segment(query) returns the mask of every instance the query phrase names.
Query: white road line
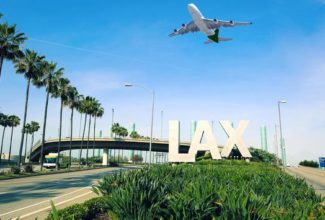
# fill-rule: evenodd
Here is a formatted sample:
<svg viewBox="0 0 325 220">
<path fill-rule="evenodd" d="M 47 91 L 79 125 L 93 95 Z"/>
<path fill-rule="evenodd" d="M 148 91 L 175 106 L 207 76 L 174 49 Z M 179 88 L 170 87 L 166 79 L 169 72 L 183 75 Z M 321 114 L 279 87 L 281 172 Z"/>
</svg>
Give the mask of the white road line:
<svg viewBox="0 0 325 220">
<path fill-rule="evenodd" d="M 48 207 L 43 208 L 27 214 L 20 216 L 17 218 L 14 219 L 22 219 L 31 215 L 44 211 L 51 208 L 51 206 L 46 206 Z M 56 204 L 55 205 L 55 206 L 59 206 L 60 205 L 76 199 L 82 197 L 91 193 L 94 193 L 91 191 L 88 192 L 75 197 L 69 199 L 58 203 Z"/>
<path fill-rule="evenodd" d="M 66 194 L 60 195 L 62 196 L 55 197 L 51 199 L 47 200 L 45 200 L 41 202 L 31 205 L 18 209 L 5 213 L 0 215 L 0 217 L 2 217 L 9 214 L 19 211 L 35 206 L 36 206 L 49 201 L 52 200 L 53 200 L 64 197 L 66 196 L 77 192 L 88 188 L 92 188 L 89 186 L 85 187 L 79 189 Z"/>
</svg>

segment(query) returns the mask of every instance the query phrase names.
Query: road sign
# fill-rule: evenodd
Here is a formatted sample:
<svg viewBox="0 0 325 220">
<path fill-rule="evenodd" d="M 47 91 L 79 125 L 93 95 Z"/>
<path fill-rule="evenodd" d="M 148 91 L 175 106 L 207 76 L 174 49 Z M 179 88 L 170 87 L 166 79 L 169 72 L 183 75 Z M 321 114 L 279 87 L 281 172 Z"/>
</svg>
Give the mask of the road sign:
<svg viewBox="0 0 325 220">
<path fill-rule="evenodd" d="M 320 168 L 321 168 L 325 169 L 325 157 L 320 157 L 319 160 Z"/>
</svg>

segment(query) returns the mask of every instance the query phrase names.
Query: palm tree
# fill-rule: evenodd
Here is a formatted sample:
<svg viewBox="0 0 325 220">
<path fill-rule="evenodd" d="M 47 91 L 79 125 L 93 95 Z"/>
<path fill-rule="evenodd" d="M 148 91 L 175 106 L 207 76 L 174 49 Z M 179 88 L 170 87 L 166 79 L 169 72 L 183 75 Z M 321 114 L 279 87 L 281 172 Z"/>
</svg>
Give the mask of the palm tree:
<svg viewBox="0 0 325 220">
<path fill-rule="evenodd" d="M 20 119 L 19 117 L 14 115 L 10 115 L 9 118 L 9 127 L 11 127 L 11 135 L 10 139 L 9 152 L 8 160 L 10 164 L 11 155 L 12 141 L 13 137 L 13 133 L 14 127 L 17 127 L 20 123 Z"/>
<path fill-rule="evenodd" d="M 88 160 L 89 144 L 90 135 L 91 121 L 91 117 L 94 113 L 96 105 L 97 102 L 98 104 L 98 102 L 95 98 L 91 97 L 86 109 L 87 109 L 85 113 L 89 115 L 89 120 L 88 133 L 87 144 L 86 159 L 86 163 L 88 166 Z"/>
<path fill-rule="evenodd" d="M 42 141 L 40 159 L 41 167 L 41 171 L 43 168 L 43 159 L 44 149 L 46 130 L 47 115 L 48 107 L 49 95 L 51 94 L 55 94 L 58 86 L 58 80 L 63 74 L 63 68 L 61 68 L 57 69 L 57 64 L 52 62 L 48 62 L 44 61 L 41 66 L 42 66 L 42 70 L 43 76 L 35 80 L 35 85 L 39 87 L 40 87 L 44 86 L 46 90 L 46 97 L 45 106 L 44 117 L 43 126 Z"/>
<path fill-rule="evenodd" d="M 2 24 L 0 24 L 0 72 L 0 77 L 1 79 L 1 75 L 3 62 L 5 60 L 13 61 L 16 58 L 21 56 L 23 54 L 20 50 L 20 45 L 24 43 L 24 42 L 27 38 L 25 37 L 23 33 L 16 33 L 16 25 L 9 25 L 6 23 Z"/>
<path fill-rule="evenodd" d="M 8 116 L 4 114 L 0 113 L 0 125 L 3 126 L 3 131 L 1 143 L 0 158 L 0 165 L 1 163 L 2 157 L 3 145 L 5 133 L 6 127 L 10 125 L 9 124 Z"/>
<path fill-rule="evenodd" d="M 73 122 L 74 108 L 79 109 L 80 104 L 80 100 L 81 100 L 83 96 L 78 94 L 78 92 L 76 88 L 71 86 L 68 88 L 68 92 L 67 94 L 68 98 L 65 102 L 64 104 L 69 106 L 70 110 L 71 108 L 70 125 L 70 136 L 69 155 L 69 170 L 71 166 L 71 156 L 72 146 L 73 128 Z"/>
<path fill-rule="evenodd" d="M 28 134 L 31 134 L 31 124 L 28 123 L 24 126 L 23 131 L 26 135 L 25 138 L 26 138 L 25 143 L 25 147 L 24 162 L 22 163 L 26 162 L 27 156 L 27 146 L 28 138 Z"/>
<path fill-rule="evenodd" d="M 81 114 L 85 113 L 85 119 L 83 131 L 82 136 L 80 148 L 79 153 L 79 167 L 81 164 L 81 160 L 83 145 L 85 132 L 86 126 L 87 117 L 86 110 L 86 99 L 87 101 L 90 97 L 88 96 L 84 98 L 84 97 L 81 98 L 79 107 L 78 109 Z"/>
<path fill-rule="evenodd" d="M 56 168 L 58 171 L 59 167 L 60 156 L 62 129 L 62 115 L 64 103 L 65 102 L 68 100 L 68 91 L 70 84 L 69 86 L 70 81 L 66 78 L 59 78 L 58 81 L 58 85 L 57 90 L 53 91 L 53 97 L 58 98 L 59 96 L 60 100 L 60 116 L 59 135 L 59 140 L 57 152 L 58 152 L 58 156 L 56 162 Z"/>
<path fill-rule="evenodd" d="M 23 122 L 22 126 L 25 127 L 26 123 L 28 105 L 29 95 L 30 85 L 31 81 L 35 82 L 39 77 L 40 78 L 42 74 L 41 69 L 42 62 L 44 58 L 44 56 L 40 56 L 34 51 L 29 50 L 27 49 L 21 58 L 16 60 L 15 69 L 16 67 L 16 73 L 20 74 L 24 74 L 24 76 L 27 80 L 27 85 L 26 94 L 25 105 Z M 22 133 L 19 152 L 19 159 L 18 166 L 20 166 L 24 141 L 24 133 L 22 128 Z"/>
<path fill-rule="evenodd" d="M 100 106 L 102 105 L 101 104 L 97 102 L 95 108 L 94 115 L 93 113 L 94 119 L 94 132 L 93 147 L 93 157 L 96 155 L 94 155 L 95 153 L 95 149 L 94 151 L 95 145 L 96 129 L 96 123 L 97 117 L 101 118 L 103 116 L 104 112 L 104 108 Z"/>
<path fill-rule="evenodd" d="M 30 125 L 31 129 L 30 130 L 32 137 L 31 145 L 30 146 L 29 161 L 30 163 L 31 161 L 31 156 L 32 150 L 34 139 L 34 133 L 38 131 L 40 127 L 39 123 L 34 121 L 31 121 Z"/>
</svg>

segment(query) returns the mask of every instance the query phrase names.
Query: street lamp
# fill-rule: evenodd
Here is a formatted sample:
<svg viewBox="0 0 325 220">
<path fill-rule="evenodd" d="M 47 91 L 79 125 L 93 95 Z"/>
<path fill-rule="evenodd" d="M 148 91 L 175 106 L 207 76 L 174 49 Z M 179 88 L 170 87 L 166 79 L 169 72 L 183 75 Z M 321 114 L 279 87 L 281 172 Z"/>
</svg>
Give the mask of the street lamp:
<svg viewBox="0 0 325 220">
<path fill-rule="evenodd" d="M 141 85 L 138 85 L 127 83 L 123 86 L 128 87 L 138 87 L 142 88 L 146 90 L 152 94 L 152 104 L 151 121 L 151 127 L 150 134 L 149 151 L 149 167 L 151 164 L 151 158 L 152 144 L 153 128 L 154 112 L 154 100 L 155 94 L 154 90 L 148 88 Z"/>
<path fill-rule="evenodd" d="M 285 168 L 287 164 L 286 165 L 286 160 L 285 149 L 283 145 L 282 127 L 281 119 L 281 115 L 280 104 L 284 104 L 288 102 L 284 100 L 280 100 L 282 101 L 278 101 L 278 108 L 279 120 L 280 136 L 280 146 L 282 155 L 282 159 L 283 167 Z"/>
</svg>

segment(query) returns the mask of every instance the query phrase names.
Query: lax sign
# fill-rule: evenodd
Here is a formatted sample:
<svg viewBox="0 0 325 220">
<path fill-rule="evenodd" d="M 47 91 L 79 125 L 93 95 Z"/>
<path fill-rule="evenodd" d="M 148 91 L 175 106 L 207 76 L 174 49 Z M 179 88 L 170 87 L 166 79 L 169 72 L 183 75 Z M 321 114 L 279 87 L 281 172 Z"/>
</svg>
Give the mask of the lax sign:
<svg viewBox="0 0 325 220">
<path fill-rule="evenodd" d="M 252 157 L 242 138 L 244 132 L 248 125 L 249 121 L 245 120 L 241 120 L 237 128 L 233 128 L 230 121 L 219 121 L 221 126 L 227 135 L 228 139 L 224 147 L 220 153 L 218 146 L 213 134 L 212 129 L 208 121 L 198 121 L 197 127 L 194 134 L 188 153 L 179 153 L 180 137 L 180 121 L 169 121 L 169 162 L 195 162 L 195 158 L 198 151 L 210 151 L 212 158 L 216 160 L 221 159 L 229 156 L 234 146 L 238 146 L 237 147 L 243 158 L 250 158 Z M 205 137 L 205 143 L 202 143 L 203 137 Z"/>
</svg>

